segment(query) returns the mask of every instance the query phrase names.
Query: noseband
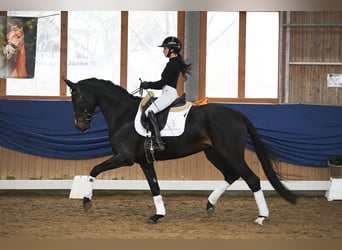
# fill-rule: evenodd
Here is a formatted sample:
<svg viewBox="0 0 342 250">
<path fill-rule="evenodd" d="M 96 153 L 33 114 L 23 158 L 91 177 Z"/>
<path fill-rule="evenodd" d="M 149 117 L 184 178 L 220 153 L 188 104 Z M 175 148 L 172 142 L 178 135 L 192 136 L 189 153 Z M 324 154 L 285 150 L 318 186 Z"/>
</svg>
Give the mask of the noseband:
<svg viewBox="0 0 342 250">
<path fill-rule="evenodd" d="M 7 42 L 6 46 L 7 45 L 11 45 L 10 46 L 15 49 L 15 54 L 17 52 L 18 46 L 11 42 Z"/>
</svg>

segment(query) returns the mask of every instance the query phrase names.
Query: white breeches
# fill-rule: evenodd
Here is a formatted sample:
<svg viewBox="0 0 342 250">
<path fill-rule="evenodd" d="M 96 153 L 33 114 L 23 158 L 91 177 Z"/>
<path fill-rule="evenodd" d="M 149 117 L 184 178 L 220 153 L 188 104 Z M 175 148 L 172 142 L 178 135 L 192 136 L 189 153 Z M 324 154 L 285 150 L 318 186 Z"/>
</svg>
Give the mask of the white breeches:
<svg viewBox="0 0 342 250">
<path fill-rule="evenodd" d="M 145 113 L 148 117 L 148 112 L 151 111 L 152 111 L 155 113 L 157 113 L 163 110 L 175 101 L 178 97 L 177 90 L 174 88 L 168 85 L 165 85 L 162 90 L 162 92 L 161 96 L 157 98 L 145 112 Z"/>
</svg>

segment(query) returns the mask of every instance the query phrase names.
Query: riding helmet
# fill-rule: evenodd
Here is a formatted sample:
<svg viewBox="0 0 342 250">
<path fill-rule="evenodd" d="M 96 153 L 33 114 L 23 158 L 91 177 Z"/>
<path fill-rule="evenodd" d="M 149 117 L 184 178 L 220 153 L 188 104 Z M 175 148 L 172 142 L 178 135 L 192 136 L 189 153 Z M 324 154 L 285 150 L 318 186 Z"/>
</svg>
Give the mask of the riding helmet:
<svg viewBox="0 0 342 250">
<path fill-rule="evenodd" d="M 163 45 L 157 46 L 160 47 L 166 47 L 170 49 L 170 50 L 173 49 L 175 53 L 179 53 L 180 52 L 182 48 L 182 44 L 180 40 L 176 37 L 170 36 L 166 38 L 165 38 L 162 44 Z"/>
</svg>

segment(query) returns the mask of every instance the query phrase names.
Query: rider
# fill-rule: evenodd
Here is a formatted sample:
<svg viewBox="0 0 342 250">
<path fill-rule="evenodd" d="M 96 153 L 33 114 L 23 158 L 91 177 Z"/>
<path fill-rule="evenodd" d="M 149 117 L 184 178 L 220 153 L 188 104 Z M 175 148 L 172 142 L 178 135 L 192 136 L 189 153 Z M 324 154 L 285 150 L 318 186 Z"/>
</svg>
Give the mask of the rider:
<svg viewBox="0 0 342 250">
<path fill-rule="evenodd" d="M 161 75 L 161 79 L 159 81 L 149 82 L 143 81 L 140 86 L 143 89 L 162 89 L 162 94 L 154 102 L 145 112 L 146 116 L 148 117 L 152 132 L 155 139 L 154 143 L 153 148 L 158 151 L 163 151 L 165 148 L 164 143 L 161 138 L 160 131 L 158 124 L 156 120 L 155 114 L 163 110 L 176 100 L 178 96 L 177 91 L 177 84 L 179 75 L 181 72 L 186 81 L 187 76 L 190 72 L 190 68 L 191 64 L 186 64 L 183 59 L 180 53 L 182 46 L 182 42 L 176 37 L 170 36 L 165 38 L 163 42 L 159 47 L 163 47 L 164 56 L 170 58 L 164 69 Z"/>
</svg>

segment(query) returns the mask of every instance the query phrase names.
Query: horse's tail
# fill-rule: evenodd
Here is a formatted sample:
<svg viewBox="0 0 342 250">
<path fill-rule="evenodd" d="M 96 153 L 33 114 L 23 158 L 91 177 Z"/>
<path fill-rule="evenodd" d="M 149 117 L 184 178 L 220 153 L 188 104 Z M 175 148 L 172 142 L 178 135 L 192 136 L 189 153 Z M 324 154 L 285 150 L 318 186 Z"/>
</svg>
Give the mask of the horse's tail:
<svg viewBox="0 0 342 250">
<path fill-rule="evenodd" d="M 273 167 L 272 161 L 270 160 L 269 155 L 269 150 L 266 146 L 261 140 L 255 128 L 251 122 L 247 119 L 246 120 L 247 128 L 255 149 L 255 151 L 260 161 L 265 174 L 273 187 L 279 194 L 282 197 L 287 201 L 291 203 L 295 204 L 297 200 L 297 196 L 283 185 Z"/>
</svg>

